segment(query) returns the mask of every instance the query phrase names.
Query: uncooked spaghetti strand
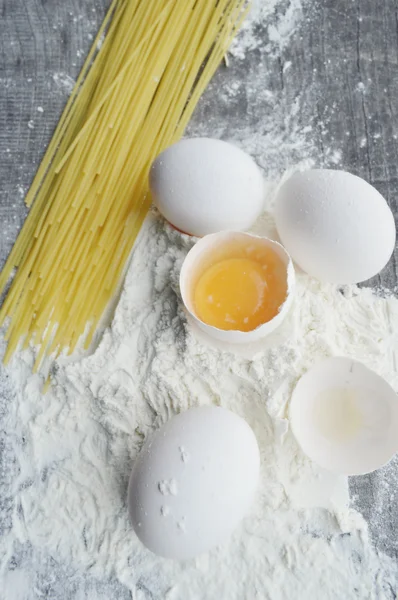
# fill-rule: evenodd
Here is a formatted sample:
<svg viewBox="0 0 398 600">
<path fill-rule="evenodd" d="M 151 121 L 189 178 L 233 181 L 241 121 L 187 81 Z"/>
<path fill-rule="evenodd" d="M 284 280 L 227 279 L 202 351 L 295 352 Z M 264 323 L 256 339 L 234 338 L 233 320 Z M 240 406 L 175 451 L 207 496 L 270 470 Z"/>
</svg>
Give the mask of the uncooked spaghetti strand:
<svg viewBox="0 0 398 600">
<path fill-rule="evenodd" d="M 129 102 L 130 107 L 131 105 L 131 114 L 125 118 L 125 124 L 121 132 L 118 125 L 122 125 L 123 116 L 121 112 L 117 115 L 117 119 L 112 128 L 112 130 L 109 134 L 109 128 L 107 131 L 98 133 L 102 136 L 106 135 L 111 150 L 114 144 L 118 145 L 119 163 L 123 160 L 123 148 L 131 137 L 131 132 L 138 129 L 139 123 L 139 117 L 140 105 L 137 98 L 135 101 L 133 96 Z M 149 81 L 149 87 L 145 87 L 140 90 L 140 94 L 150 97 L 153 93 L 150 88 L 155 88 L 158 84 L 154 81 Z M 156 34 L 153 37 L 153 46 L 156 46 Z M 148 70 L 154 68 L 150 65 L 148 65 Z M 97 170 L 101 175 L 101 167 Z M 142 69 L 146 68 L 143 61 Z M 105 154 L 104 156 L 102 164 L 105 162 Z M 122 138 L 118 141 L 117 137 Z"/>
<path fill-rule="evenodd" d="M 215 72 L 219 64 L 233 40 L 240 25 L 250 9 L 250 3 L 244 10 L 243 7 L 247 4 L 246 0 L 242 0 L 239 5 L 239 12 L 243 11 L 238 20 L 229 25 L 225 24 L 224 38 L 222 38 L 222 33 L 220 33 L 221 43 L 217 40 L 211 58 L 205 66 L 193 95 L 188 103 L 175 134 L 175 138 L 179 139 L 183 133 L 190 119 L 203 90 L 211 79 Z"/>
<path fill-rule="evenodd" d="M 223 38 L 221 45 L 218 39 L 209 59 L 205 66 L 193 93 L 185 109 L 175 133 L 174 140 L 178 139 L 182 136 L 200 97 L 208 83 L 214 74 L 227 49 L 234 38 L 234 34 L 227 36 L 228 46 Z M 225 20 L 222 28 L 226 28 L 220 34 L 220 38 L 222 38 L 223 33 L 229 32 L 229 26 Z M 240 11 L 247 2 L 243 0 L 239 4 Z M 248 9 L 248 7 L 241 18 L 243 19 Z"/>
<path fill-rule="evenodd" d="M 46 173 L 57 149 L 61 139 L 65 132 L 73 114 L 71 110 L 78 94 L 82 82 L 86 76 L 92 60 L 97 48 L 98 43 L 102 36 L 110 21 L 115 8 L 120 0 L 113 0 L 107 14 L 93 43 L 90 51 L 62 115 L 54 134 L 25 199 L 26 206 L 31 206 Z M 14 268 L 18 266 L 22 257 L 29 249 L 29 240 L 34 223 L 36 213 L 40 213 L 44 202 L 42 202 L 33 207 L 18 237 L 21 241 L 20 244 L 15 244 L 0 274 L 0 296 L 1 296 Z"/>
<path fill-rule="evenodd" d="M 61 170 L 81 138 L 84 134 L 86 128 L 92 123 L 99 111 L 110 95 L 117 84 L 119 78 L 123 77 L 124 73 L 133 60 L 137 57 L 141 47 L 150 37 L 160 21 L 166 18 L 167 12 L 170 11 L 172 4 L 177 0 L 169 0 L 166 5 L 157 18 L 156 22 L 152 24 L 145 36 L 142 38 L 127 62 L 108 90 L 97 105 L 95 109 L 87 120 L 83 128 L 76 137 L 74 141 L 69 148 L 68 151 L 57 166 L 55 172 L 59 173 Z"/>
<path fill-rule="evenodd" d="M 109 139 L 109 144 L 112 149 L 112 144 L 117 144 L 118 142 L 116 138 L 119 134 L 119 127 L 123 125 L 123 120 L 128 123 L 131 122 L 135 123 L 135 128 L 138 129 L 138 124 L 136 111 L 134 111 L 129 115 L 125 115 L 125 119 L 121 110 L 116 113 L 116 118 L 112 124 L 112 130 Z M 144 71 L 151 68 L 144 60 L 140 60 L 139 65 L 134 65 L 134 68 L 131 77 L 136 76 L 138 79 Z M 132 107 L 139 102 L 139 97 L 135 97 L 136 93 L 133 89 L 131 99 L 127 101 Z M 100 175 L 103 165 L 105 161 L 105 154 L 97 170 Z M 139 92 L 142 96 L 144 92 L 141 88 Z M 156 44 L 156 39 L 153 39 L 151 43 Z M 123 138 L 127 137 L 126 133 L 123 133 Z M 145 50 L 145 55 L 146 55 L 149 48 Z M 128 77 L 130 77 L 129 73 Z"/>
<path fill-rule="evenodd" d="M 124 15 L 125 21 L 120 29 L 120 34 L 116 40 L 113 50 L 115 58 L 113 61 L 108 61 L 104 66 L 101 81 L 93 96 L 93 102 L 94 106 L 101 98 L 106 91 L 106 87 L 113 80 L 119 76 L 121 70 L 122 70 L 131 46 L 141 39 L 141 36 L 145 37 L 145 25 L 150 21 L 144 12 L 151 8 L 155 11 L 153 15 L 155 20 L 161 8 L 159 5 L 159 0 L 156 4 L 137 2 L 135 1 L 130 3 L 131 12 Z M 161 0 L 160 5 L 165 3 Z"/>
<path fill-rule="evenodd" d="M 144 213 L 145 213 L 145 203 L 143 203 L 144 205 L 142 209 L 136 211 L 136 217 L 138 221 L 139 223 L 140 221 L 140 215 Z M 219 15 L 213 16 L 213 19 L 216 20 L 220 14 L 221 15 L 224 11 L 226 6 L 221 6 L 220 9 Z M 229 14 L 227 13 L 224 17 L 224 21 L 227 21 Z M 222 56 L 216 58 L 218 62 L 221 60 Z M 240 11 L 240 7 L 238 7 L 238 11 Z M 194 105 L 195 103 L 193 100 L 192 104 Z"/>
<path fill-rule="evenodd" d="M 46 163 L 51 161 L 60 139 L 68 124 L 68 115 L 89 69 L 94 56 L 98 49 L 99 42 L 110 22 L 115 9 L 121 0 L 112 0 L 111 4 L 108 11 L 88 54 L 75 85 L 58 124 L 53 137 L 45 154 L 41 164 L 25 200 L 27 207 L 31 205 L 40 186 L 43 177 L 46 171 Z"/>
<path fill-rule="evenodd" d="M 202 31 L 206 32 L 209 26 L 208 21 L 208 17 L 211 13 L 210 9 L 208 12 L 204 11 L 199 15 L 199 19 L 195 20 L 196 28 L 196 36 L 199 40 L 203 35 Z M 146 122 L 147 127 L 151 124 L 156 117 L 151 114 L 157 115 L 158 111 L 158 103 L 161 107 L 163 103 L 161 96 L 157 95 L 149 113 Z M 213 22 L 210 24 L 216 23 L 223 11 L 223 6 L 221 6 L 214 16 L 213 14 Z M 158 152 L 159 148 L 155 147 L 153 159 L 155 156 Z M 144 139 L 146 138 L 145 127 L 144 125 L 144 131 L 142 135 Z M 113 229 L 109 235 L 114 235 Z M 162 80 L 161 86 L 166 85 Z M 122 181 L 125 179 L 121 176 L 120 181 Z M 137 210 L 137 215 L 139 215 L 139 210 Z M 172 74 L 174 72 L 170 69 Z M 178 124 L 176 123 L 174 127 Z M 142 168 L 145 166 L 143 164 Z"/>
<path fill-rule="evenodd" d="M 105 191 L 105 196 L 107 196 L 107 193 Z"/>
<path fill-rule="evenodd" d="M 118 150 L 119 157 L 115 166 L 116 172 L 120 172 L 121 168 L 125 167 L 127 157 L 130 152 L 130 144 L 131 135 L 130 133 L 135 124 L 133 119 L 129 119 L 130 123 L 125 131 L 120 132 L 120 135 L 124 138 L 124 142 L 121 141 L 121 144 Z M 176 25 L 179 25 L 180 30 L 184 27 L 185 23 L 177 14 L 169 23 L 169 29 L 172 31 L 176 31 Z M 142 160 L 139 151 L 139 146 L 135 149 L 138 157 L 134 166 L 134 172 L 139 172 L 139 168 L 137 168 L 137 164 Z M 110 191 L 110 186 L 114 182 L 110 181 L 103 192 L 104 197 L 107 197 Z M 162 63 L 164 63 L 166 57 L 162 57 L 160 52 L 160 66 L 157 67 L 163 69 L 165 68 Z M 124 177 L 120 177 L 119 179 L 121 187 L 123 185 Z M 147 123 L 153 123 L 149 115 L 146 120 Z M 155 65 L 158 61 L 155 54 L 154 61 Z M 115 196 L 119 193 L 118 189 L 115 190 Z M 143 132 L 142 139 L 147 138 Z M 156 82 L 153 82 L 153 87 L 156 88 Z M 192 2 L 187 7 L 187 11 L 192 3 Z M 153 94 L 154 90 L 149 94 Z"/>
<path fill-rule="evenodd" d="M 197 73 L 206 57 L 210 49 L 212 43 L 207 30 L 213 28 L 220 19 L 225 11 L 225 0 L 219 3 L 217 12 L 210 13 L 211 19 L 206 21 L 206 25 L 203 31 L 197 28 L 196 36 L 191 40 L 188 38 L 185 42 L 192 45 L 195 49 L 195 55 L 190 70 L 187 71 L 184 84 L 183 84 L 179 98 L 175 101 L 174 106 L 171 110 L 173 115 L 168 122 L 168 126 L 165 130 L 163 140 L 159 145 L 158 152 L 162 150 L 171 137 L 174 142 L 175 135 L 175 131 L 180 120 L 187 103 L 186 99 L 195 83 Z M 196 101 L 192 104 L 196 105 Z"/>
</svg>

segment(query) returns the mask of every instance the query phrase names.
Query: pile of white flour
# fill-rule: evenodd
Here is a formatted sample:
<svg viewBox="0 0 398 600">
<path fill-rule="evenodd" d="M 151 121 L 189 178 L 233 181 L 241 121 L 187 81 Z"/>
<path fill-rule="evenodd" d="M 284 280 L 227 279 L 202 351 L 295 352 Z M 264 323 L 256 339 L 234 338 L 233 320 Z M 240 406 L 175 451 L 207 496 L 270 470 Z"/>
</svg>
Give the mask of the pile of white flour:
<svg viewBox="0 0 398 600">
<path fill-rule="evenodd" d="M 58 363 L 49 394 L 41 395 L 42 378 L 30 372 L 35 359 L 33 349 L 15 356 L 7 370 L 0 366 L 0 397 L 8 398 L 4 420 L 9 435 L 0 457 L 0 474 L 6 483 L 10 520 L 0 541 L 1 600 L 26 600 L 36 597 L 31 578 L 11 564 L 14 551 L 23 543 L 53 555 L 57 560 L 101 579 L 114 577 L 129 589 L 134 600 L 339 600 L 364 599 L 391 600 L 398 585 L 398 568 L 394 561 L 376 552 L 368 538 L 366 523 L 357 512 L 349 508 L 348 481 L 323 472 L 304 457 L 291 435 L 287 418 L 288 404 L 295 383 L 317 359 L 340 354 L 359 360 L 387 379 L 398 392 L 398 300 L 352 286 L 339 289 L 299 274 L 295 308 L 282 330 L 253 351 L 216 347 L 197 335 L 187 322 L 178 295 L 178 276 L 181 263 L 194 241 L 171 229 L 155 212 L 150 214 L 138 239 L 114 319 L 92 355 L 67 364 Z M 246 419 L 255 431 L 262 454 L 261 481 L 254 509 L 227 543 L 199 559 L 185 563 L 161 560 L 142 547 L 128 523 L 126 504 L 127 483 L 133 462 L 147 434 L 178 412 L 203 404 L 216 404 L 231 409 Z M 205 96 L 189 133 L 219 136 L 236 142 L 256 158 L 269 180 L 269 209 L 276 176 L 298 156 L 312 159 L 311 128 L 302 126 L 297 116 L 302 109 L 299 98 L 288 108 L 268 90 L 265 74 L 261 90 L 255 86 L 256 73 L 248 74 L 245 83 L 249 117 L 250 106 L 262 106 L 261 120 L 254 126 L 242 121 L 242 127 L 226 135 L 228 124 L 219 116 L 211 122 L 203 116 L 208 100 Z M 237 67 L 245 52 L 260 47 L 256 28 L 267 27 L 267 18 L 279 0 L 256 4 L 253 17 L 233 51 Z M 271 45 L 263 54 L 284 46 L 299 23 L 301 7 L 299 0 L 286 3 L 286 15 L 267 29 Z M 220 102 L 233 103 L 240 92 L 240 83 L 231 79 L 219 94 Z M 274 236 L 272 220 L 267 212 L 255 227 L 257 233 Z M 6 347 L 0 336 L 0 355 Z"/>
<path fill-rule="evenodd" d="M 377 555 L 368 540 L 365 523 L 359 515 L 348 508 L 347 480 L 321 472 L 302 455 L 289 431 L 286 413 L 292 386 L 316 359 L 332 355 L 354 356 L 381 374 L 398 390 L 397 355 L 398 300 L 378 298 L 369 291 L 347 288 L 342 291 L 300 275 L 295 309 L 282 334 L 251 360 L 204 344 L 195 337 L 186 322 L 178 297 L 177 284 L 179 265 L 193 241 L 172 230 L 156 215 L 150 215 L 139 239 L 112 326 L 106 332 L 95 354 L 67 366 L 59 367 L 52 390 L 44 397 L 40 395 L 41 379 L 31 375 L 33 351 L 15 357 L 8 371 L 14 395 L 8 419 L 20 471 L 15 481 L 10 482 L 15 504 L 12 530 L 0 542 L 1 554 L 13 552 L 14 543 L 27 541 L 101 577 L 113 574 L 133 591 L 145 586 L 153 595 L 132 596 L 138 598 L 204 599 L 286 598 L 388 598 L 388 586 L 397 586 L 397 567 L 388 558 Z M 249 421 L 258 438 L 262 459 L 261 485 L 253 511 L 228 543 L 197 560 L 182 564 L 157 558 L 142 547 L 129 526 L 126 508 L 126 485 L 133 461 L 146 435 L 177 412 L 193 406 L 213 403 L 232 409 Z M 267 218 L 256 229 L 269 234 Z"/>
</svg>

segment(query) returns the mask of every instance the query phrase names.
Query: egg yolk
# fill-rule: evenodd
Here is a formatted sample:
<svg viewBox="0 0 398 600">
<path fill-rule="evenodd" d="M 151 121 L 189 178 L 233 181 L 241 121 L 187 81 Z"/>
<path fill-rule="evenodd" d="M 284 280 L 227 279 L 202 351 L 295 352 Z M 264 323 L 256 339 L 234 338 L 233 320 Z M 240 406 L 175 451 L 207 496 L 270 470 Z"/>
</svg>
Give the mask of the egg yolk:
<svg viewBox="0 0 398 600">
<path fill-rule="evenodd" d="M 212 265 L 202 273 L 198 280 L 194 293 L 194 303 L 197 316 L 207 324 L 223 330 L 251 331 L 276 316 L 286 296 L 286 282 L 277 277 L 275 266 L 272 260 L 266 264 L 252 258 L 240 257 L 223 259 Z"/>
</svg>

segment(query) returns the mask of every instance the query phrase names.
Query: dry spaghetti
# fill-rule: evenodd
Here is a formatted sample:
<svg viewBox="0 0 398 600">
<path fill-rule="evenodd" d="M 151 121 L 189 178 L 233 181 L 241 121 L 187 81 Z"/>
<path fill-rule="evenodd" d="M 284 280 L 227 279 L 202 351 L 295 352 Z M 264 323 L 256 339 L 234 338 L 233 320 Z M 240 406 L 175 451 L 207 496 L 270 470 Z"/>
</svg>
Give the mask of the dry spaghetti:
<svg viewBox="0 0 398 600">
<path fill-rule="evenodd" d="M 22 230 L 0 276 L 0 295 L 4 292 L 16 268 L 16 273 L 0 311 L 0 326 L 8 318 L 6 362 L 20 343 L 39 345 L 36 369 L 45 356 L 66 349 L 72 353 L 81 337 L 85 333 L 85 347 L 89 347 L 100 318 L 118 286 L 134 242 L 149 208 L 148 171 L 157 154 L 181 137 L 199 99 L 226 52 L 247 11 L 247 0 L 113 0 L 107 15 L 91 50 L 26 199 L 27 205 L 32 207 Z M 99 51 L 99 42 L 106 36 Z"/>
</svg>

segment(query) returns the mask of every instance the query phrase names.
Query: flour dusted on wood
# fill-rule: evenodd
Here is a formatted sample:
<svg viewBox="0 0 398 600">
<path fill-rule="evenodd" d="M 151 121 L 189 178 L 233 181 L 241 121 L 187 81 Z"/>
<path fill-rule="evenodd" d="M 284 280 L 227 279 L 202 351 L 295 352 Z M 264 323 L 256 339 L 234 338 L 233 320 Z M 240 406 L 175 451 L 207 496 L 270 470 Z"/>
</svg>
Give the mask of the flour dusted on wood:
<svg viewBox="0 0 398 600">
<path fill-rule="evenodd" d="M 29 374 L 33 358 L 31 351 L 15 357 L 8 372 L 16 397 L 9 409 L 8 425 L 21 472 L 11 484 L 15 501 L 12 528 L 0 542 L 2 554 L 18 543 L 29 542 L 101 577 L 115 573 L 121 583 L 136 592 L 144 586 L 156 598 L 206 600 L 226 597 L 230 600 L 255 597 L 276 599 L 339 598 L 389 598 L 388 589 L 397 585 L 397 567 L 391 560 L 376 553 L 368 539 L 365 521 L 348 506 L 347 480 L 323 472 L 303 456 L 291 435 L 286 417 L 290 394 L 297 380 L 319 357 L 340 354 L 357 358 L 387 378 L 393 387 L 398 390 L 396 364 L 398 301 L 392 297 L 384 299 L 354 287 L 341 290 L 300 276 L 290 338 L 249 359 L 202 344 L 188 329 L 178 296 L 178 268 L 193 242 L 165 225 L 155 213 L 146 222 L 135 251 L 115 318 L 94 355 L 58 369 L 51 392 L 42 398 L 39 378 Z M 258 437 L 262 458 L 261 485 L 253 511 L 228 543 L 195 561 L 182 564 L 161 560 L 142 547 L 128 524 L 126 504 L 126 486 L 132 463 L 146 436 L 175 413 L 197 405 L 214 403 L 232 409 L 248 421 Z M 263 233 L 269 233 L 266 219 L 262 220 Z"/>
<path fill-rule="evenodd" d="M 69 579 L 84 571 L 102 579 L 112 577 L 118 587 L 103 597 L 92 587 L 86 599 L 119 598 L 125 585 L 135 600 L 254 600 L 317 600 L 369 598 L 391 600 L 398 585 L 397 563 L 374 550 L 363 517 L 348 506 L 348 480 L 323 472 L 303 456 L 289 430 L 288 402 L 296 381 L 318 358 L 341 354 L 358 359 L 387 379 L 397 391 L 398 302 L 394 297 L 380 298 L 369 290 L 347 287 L 342 290 L 299 276 L 295 311 L 280 337 L 267 342 L 257 355 L 235 354 L 206 343 L 188 328 L 178 297 L 178 270 L 193 241 L 168 228 L 155 213 L 147 220 L 137 244 L 113 323 L 104 335 L 95 354 L 68 365 L 58 365 L 51 391 L 42 397 L 40 377 L 30 375 L 34 357 L 31 351 L 15 357 L 7 370 L 0 366 L 0 411 L 8 436 L 0 448 L 0 511 L 0 578 L 4 600 L 31 600 L 43 593 L 37 582 L 49 554 L 64 565 Z M 254 509 L 228 543 L 191 563 L 181 564 L 159 559 L 143 548 L 129 526 L 126 506 L 127 484 L 132 464 L 147 435 L 177 412 L 202 404 L 218 404 L 237 412 L 254 428 L 262 452 L 261 483 Z M 236 143 L 254 157 L 267 176 L 270 194 L 284 169 L 297 164 L 309 164 L 318 155 L 312 140 L 314 130 L 304 91 L 291 99 L 283 88 L 275 93 L 267 73 L 279 68 L 278 48 L 284 48 L 301 21 L 300 1 L 257 0 L 252 19 L 235 47 L 230 68 L 219 73 L 190 125 L 189 135 L 213 135 Z M 378 473 L 376 512 L 368 515 L 373 521 L 382 520 L 382 507 L 396 492 L 394 463 Z M 22 548 L 36 558 L 32 571 L 24 571 L 18 559 Z M 248 69 L 241 58 L 254 47 L 259 54 L 255 70 Z M 273 234 L 271 218 L 267 214 L 256 224 L 255 232 Z M 339 148 L 323 149 L 328 165 L 340 163 Z M 293 76 L 295 65 L 288 61 L 281 65 L 281 77 Z M 229 115 L 234 106 L 241 119 L 231 131 Z M 276 6 L 286 8 L 277 22 L 269 17 Z M 67 87 L 68 82 L 60 79 L 53 84 Z M 266 30 L 271 44 L 262 45 Z M 385 537 L 394 533 L 383 526 Z M 0 336 L 0 353 L 5 346 Z"/>
<path fill-rule="evenodd" d="M 264 44 L 263 36 L 258 34 L 258 30 L 267 29 L 268 42 L 265 48 L 268 54 L 273 55 L 279 55 L 281 50 L 287 45 L 291 36 L 295 31 L 301 20 L 304 5 L 309 5 L 309 0 L 292 0 L 287 3 L 280 0 L 252 0 L 252 7 L 247 19 L 243 24 L 241 33 L 238 39 L 233 43 L 230 53 L 233 57 L 239 59 L 243 59 L 248 51 L 254 50 Z M 276 9 L 280 9 L 280 15 L 278 19 L 268 24 L 268 18 L 275 13 Z"/>
</svg>

